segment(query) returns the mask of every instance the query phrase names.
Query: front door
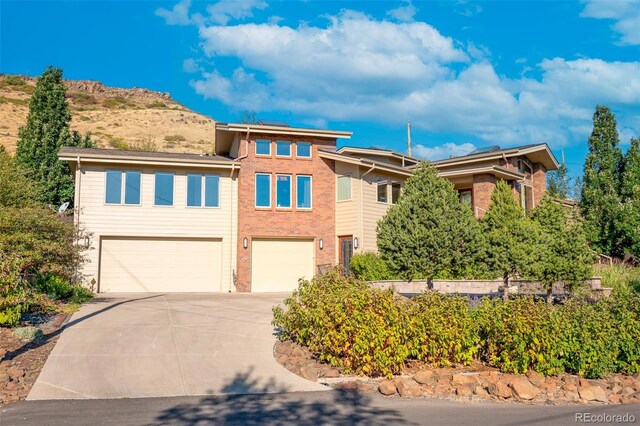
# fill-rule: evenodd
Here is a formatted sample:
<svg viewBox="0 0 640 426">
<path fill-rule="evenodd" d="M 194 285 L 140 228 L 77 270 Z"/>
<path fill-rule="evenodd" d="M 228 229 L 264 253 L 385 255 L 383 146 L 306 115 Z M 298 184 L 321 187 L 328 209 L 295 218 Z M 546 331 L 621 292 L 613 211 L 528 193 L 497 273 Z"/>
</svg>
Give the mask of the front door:
<svg viewBox="0 0 640 426">
<path fill-rule="evenodd" d="M 350 274 L 350 263 L 353 253 L 353 236 L 340 236 L 339 238 L 340 252 L 339 250 L 340 258 L 340 263 L 342 274 L 346 276 Z"/>
</svg>

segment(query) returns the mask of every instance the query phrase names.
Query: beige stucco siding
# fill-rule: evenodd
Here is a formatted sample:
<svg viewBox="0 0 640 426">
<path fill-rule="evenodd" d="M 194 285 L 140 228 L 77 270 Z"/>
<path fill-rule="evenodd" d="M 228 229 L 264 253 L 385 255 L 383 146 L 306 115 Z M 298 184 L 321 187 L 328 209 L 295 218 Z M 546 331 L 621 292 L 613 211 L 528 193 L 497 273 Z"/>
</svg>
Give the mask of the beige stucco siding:
<svg viewBox="0 0 640 426">
<path fill-rule="evenodd" d="M 222 239 L 222 275 L 220 291 L 233 291 L 232 276 L 236 261 L 235 252 L 235 241 L 237 230 L 237 199 L 236 180 L 231 180 L 229 170 L 170 168 L 157 168 L 116 165 L 111 166 L 83 164 L 81 173 L 76 173 L 77 202 L 76 219 L 83 228 L 91 234 L 91 242 L 87 257 L 88 261 L 83 270 L 88 283 L 93 277 L 98 281 L 100 244 L 101 237 L 114 236 L 169 238 L 203 238 Z M 132 170 L 141 171 L 141 202 L 140 206 L 126 205 L 105 205 L 105 188 L 106 170 Z M 220 175 L 219 200 L 219 208 L 204 208 L 186 207 L 186 176 L 191 173 L 204 174 L 216 174 Z M 174 184 L 174 202 L 172 207 L 154 207 L 154 175 L 156 171 L 175 173 Z"/>
</svg>

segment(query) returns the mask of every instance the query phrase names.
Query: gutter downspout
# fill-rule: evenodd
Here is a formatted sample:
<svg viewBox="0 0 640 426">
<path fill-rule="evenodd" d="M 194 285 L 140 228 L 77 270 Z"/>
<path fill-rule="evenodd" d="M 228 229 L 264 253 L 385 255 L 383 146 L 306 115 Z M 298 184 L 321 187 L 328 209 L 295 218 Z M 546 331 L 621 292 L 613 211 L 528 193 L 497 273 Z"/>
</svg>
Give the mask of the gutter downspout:
<svg viewBox="0 0 640 426">
<path fill-rule="evenodd" d="M 363 233 L 364 235 L 364 189 L 363 191 L 364 183 L 364 177 L 375 169 L 376 165 L 372 164 L 370 169 L 361 175 L 360 176 L 360 203 L 359 203 L 361 219 L 360 224 L 360 240 L 359 249 L 363 250 L 364 245 Z"/>
</svg>

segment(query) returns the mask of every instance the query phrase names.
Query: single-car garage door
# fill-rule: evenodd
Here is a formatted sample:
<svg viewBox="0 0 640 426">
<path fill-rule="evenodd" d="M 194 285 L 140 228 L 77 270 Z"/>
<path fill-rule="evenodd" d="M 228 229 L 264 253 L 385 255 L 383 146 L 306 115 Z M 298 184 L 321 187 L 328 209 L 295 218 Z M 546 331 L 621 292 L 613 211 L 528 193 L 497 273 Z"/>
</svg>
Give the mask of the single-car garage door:
<svg viewBox="0 0 640 426">
<path fill-rule="evenodd" d="M 103 237 L 101 241 L 99 292 L 219 292 L 221 288 L 222 240 L 169 238 L 109 238 Z"/>
<path fill-rule="evenodd" d="M 277 292 L 292 291 L 297 288 L 299 278 L 303 277 L 309 279 L 314 276 L 315 263 L 314 240 L 259 239 L 253 239 L 251 251 L 251 292 Z"/>
</svg>

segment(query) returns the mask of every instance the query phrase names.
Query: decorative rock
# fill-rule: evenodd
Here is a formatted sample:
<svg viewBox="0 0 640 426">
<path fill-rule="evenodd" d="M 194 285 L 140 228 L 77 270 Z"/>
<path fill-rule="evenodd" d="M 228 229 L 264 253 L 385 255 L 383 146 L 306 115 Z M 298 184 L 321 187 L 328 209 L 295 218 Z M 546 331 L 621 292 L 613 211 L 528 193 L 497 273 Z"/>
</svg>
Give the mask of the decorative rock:
<svg viewBox="0 0 640 426">
<path fill-rule="evenodd" d="M 621 398 L 620 396 L 615 394 L 611 394 L 608 399 L 609 402 L 615 404 L 620 404 L 621 402 Z"/>
<path fill-rule="evenodd" d="M 569 392 L 577 392 L 577 386 L 574 386 L 576 385 L 569 383 L 565 383 L 567 384 L 563 385 L 562 389 Z"/>
<path fill-rule="evenodd" d="M 418 397 L 422 395 L 422 391 L 419 385 L 413 380 L 405 378 L 401 378 L 396 384 L 399 395 L 403 397 Z"/>
<path fill-rule="evenodd" d="M 437 376 L 433 373 L 435 372 L 428 370 L 424 370 L 426 371 L 421 371 L 417 373 L 413 376 L 413 380 L 420 384 L 428 385 L 432 386 L 436 384 L 437 382 Z"/>
<path fill-rule="evenodd" d="M 587 401 L 592 401 L 607 402 L 608 400 L 605 391 L 601 388 L 597 386 L 589 386 L 587 387 L 581 387 L 579 390 L 579 396 Z"/>
<path fill-rule="evenodd" d="M 623 389 L 620 385 L 616 383 L 612 386 L 611 391 L 613 394 L 617 394 L 621 393 Z"/>
<path fill-rule="evenodd" d="M 472 375 L 461 373 L 457 374 L 452 375 L 452 381 L 454 385 L 468 384 L 472 384 L 476 382 L 475 377 L 475 375 Z"/>
<path fill-rule="evenodd" d="M 6 371 L 10 378 L 15 381 L 19 379 L 25 375 L 25 371 L 23 369 L 16 367 L 9 367 Z"/>
<path fill-rule="evenodd" d="M 395 384 L 390 380 L 382 380 L 378 385 L 378 389 L 380 393 L 386 396 L 388 396 L 395 395 L 397 391 Z"/>
<path fill-rule="evenodd" d="M 580 378 L 579 381 L 579 386 L 583 388 L 590 387 L 591 385 L 590 381 L 586 380 L 588 379 Z"/>
<path fill-rule="evenodd" d="M 306 379 L 310 381 L 317 381 L 318 376 L 318 372 L 314 365 L 304 365 L 300 370 L 300 374 Z"/>
<path fill-rule="evenodd" d="M 471 384 L 461 384 L 463 385 L 458 385 L 456 389 L 456 393 L 458 396 L 465 397 L 469 397 L 473 394 L 473 390 L 471 386 Z"/>
<path fill-rule="evenodd" d="M 512 380 L 510 385 L 514 392 L 517 397 L 524 400 L 530 400 L 536 397 L 540 392 L 540 390 L 531 384 L 531 382 L 525 377 L 517 377 Z"/>
<path fill-rule="evenodd" d="M 526 375 L 529 380 L 531 384 L 538 387 L 544 383 L 545 383 L 545 377 L 536 372 L 532 370 L 529 370 L 526 374 Z"/>
<path fill-rule="evenodd" d="M 10 379 L 9 375 L 5 372 L 4 371 L 0 371 L 0 384 L 8 382 Z M 2 387 L 1 385 L 0 388 Z"/>
<path fill-rule="evenodd" d="M 501 398 L 509 398 L 513 395 L 511 390 L 507 385 L 500 381 L 497 382 L 497 383 L 489 385 L 488 390 L 490 394 L 497 396 Z"/>
<path fill-rule="evenodd" d="M 476 385 L 473 392 L 476 395 L 484 398 L 488 396 L 489 395 L 486 389 L 480 385 Z"/>
<path fill-rule="evenodd" d="M 565 398 L 570 401 L 576 402 L 579 398 L 577 393 L 572 391 L 569 391 L 565 392 Z"/>
</svg>

